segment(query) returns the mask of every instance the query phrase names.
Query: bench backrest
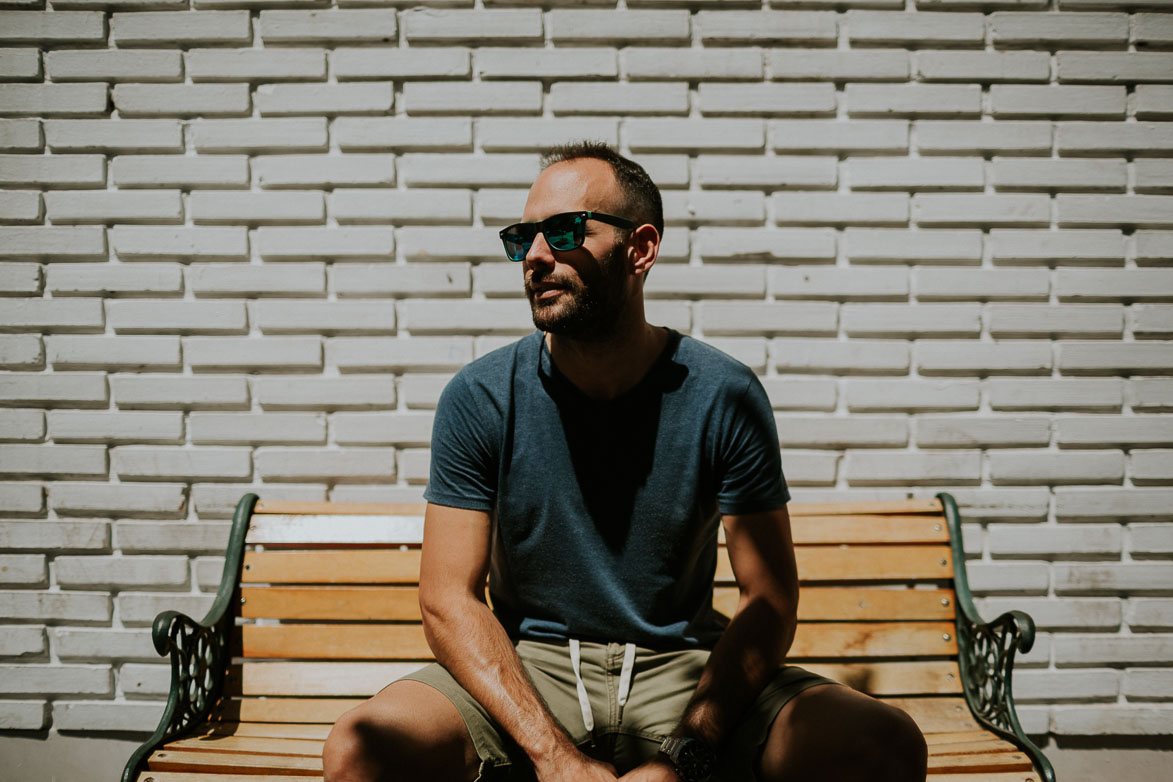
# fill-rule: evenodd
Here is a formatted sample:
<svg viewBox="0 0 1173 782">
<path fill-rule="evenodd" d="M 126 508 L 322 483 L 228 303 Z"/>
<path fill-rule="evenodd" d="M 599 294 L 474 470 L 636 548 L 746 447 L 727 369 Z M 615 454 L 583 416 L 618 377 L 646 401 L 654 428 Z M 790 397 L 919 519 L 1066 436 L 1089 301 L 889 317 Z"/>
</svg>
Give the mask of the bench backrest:
<svg viewBox="0 0 1173 782">
<path fill-rule="evenodd" d="M 234 665 L 227 692 L 234 697 L 221 719 L 249 722 L 331 723 L 343 711 L 431 658 L 419 619 L 418 584 L 423 505 L 260 502 L 255 506 L 245 542 Z M 801 586 L 798 632 L 787 659 L 905 708 L 926 732 L 978 730 L 962 697 L 955 626 L 954 556 L 941 501 L 933 499 L 845 504 L 792 504 L 790 508 Z M 715 608 L 728 615 L 734 611 L 738 595 L 723 544 L 715 581 Z"/>
</svg>

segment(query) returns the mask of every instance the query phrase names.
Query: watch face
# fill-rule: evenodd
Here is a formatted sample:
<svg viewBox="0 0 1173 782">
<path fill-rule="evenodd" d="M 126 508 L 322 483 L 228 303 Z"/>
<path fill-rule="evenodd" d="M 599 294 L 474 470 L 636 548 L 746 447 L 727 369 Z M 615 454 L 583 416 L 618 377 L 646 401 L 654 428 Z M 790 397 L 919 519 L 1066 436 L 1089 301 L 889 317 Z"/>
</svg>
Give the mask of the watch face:
<svg viewBox="0 0 1173 782">
<path fill-rule="evenodd" d="M 711 777 L 715 764 L 715 760 L 712 750 L 703 742 L 696 740 L 684 740 L 676 760 L 677 771 L 686 782 L 703 782 Z"/>
</svg>

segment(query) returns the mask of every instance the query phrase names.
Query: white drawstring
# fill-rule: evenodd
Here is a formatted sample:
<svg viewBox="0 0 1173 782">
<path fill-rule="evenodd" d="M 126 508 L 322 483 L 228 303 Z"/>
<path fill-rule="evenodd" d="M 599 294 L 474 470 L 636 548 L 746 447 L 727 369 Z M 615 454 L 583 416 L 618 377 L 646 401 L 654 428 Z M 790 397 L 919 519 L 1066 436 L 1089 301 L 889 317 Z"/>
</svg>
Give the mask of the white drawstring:
<svg viewBox="0 0 1173 782">
<path fill-rule="evenodd" d="M 576 639 L 570 639 L 569 644 L 571 661 L 576 679 L 576 688 L 584 725 L 588 733 L 593 733 L 594 727 L 593 715 L 586 688 L 581 676 L 581 653 L 580 642 Z M 618 704 L 621 708 L 626 704 L 630 691 L 631 681 L 635 658 L 636 647 L 634 643 L 626 643 L 624 649 L 624 654 L 618 688 Z"/>
</svg>

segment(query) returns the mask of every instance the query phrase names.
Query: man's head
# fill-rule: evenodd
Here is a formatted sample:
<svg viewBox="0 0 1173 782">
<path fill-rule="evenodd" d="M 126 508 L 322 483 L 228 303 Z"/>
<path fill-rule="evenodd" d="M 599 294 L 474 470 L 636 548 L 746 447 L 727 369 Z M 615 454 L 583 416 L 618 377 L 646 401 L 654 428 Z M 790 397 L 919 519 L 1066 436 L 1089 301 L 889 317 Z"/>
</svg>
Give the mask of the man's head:
<svg viewBox="0 0 1173 782">
<path fill-rule="evenodd" d="M 532 244 L 514 244 L 524 254 L 525 286 L 537 328 L 551 333 L 590 341 L 610 339 L 623 321 L 637 316 L 642 321 L 642 281 L 656 259 L 663 222 L 660 194 L 643 169 L 601 142 L 577 142 L 550 150 L 542 157 L 543 170 L 530 190 L 522 220 L 528 224 L 544 222 L 535 234 L 533 226 L 521 231 Z M 574 218 L 557 216 L 569 213 L 592 213 Z"/>
</svg>

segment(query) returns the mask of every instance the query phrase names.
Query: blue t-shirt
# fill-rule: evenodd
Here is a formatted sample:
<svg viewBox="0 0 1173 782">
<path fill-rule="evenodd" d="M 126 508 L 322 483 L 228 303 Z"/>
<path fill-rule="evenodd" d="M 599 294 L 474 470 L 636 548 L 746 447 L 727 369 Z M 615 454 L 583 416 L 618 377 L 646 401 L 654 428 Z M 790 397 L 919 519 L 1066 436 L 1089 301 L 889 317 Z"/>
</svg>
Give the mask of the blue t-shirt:
<svg viewBox="0 0 1173 782">
<path fill-rule="evenodd" d="M 662 354 L 638 385 L 613 400 L 591 400 L 556 369 L 539 331 L 466 365 L 451 381 L 440 398 L 432 432 L 430 481 L 424 497 L 433 504 L 491 512 L 494 518 L 489 587 L 494 612 L 512 638 L 561 639 L 630 642 L 653 648 L 710 647 L 724 627 L 711 605 L 720 516 L 778 509 L 790 499 L 781 468 L 775 422 L 764 390 L 752 370 L 716 349 L 673 331 Z"/>
</svg>

